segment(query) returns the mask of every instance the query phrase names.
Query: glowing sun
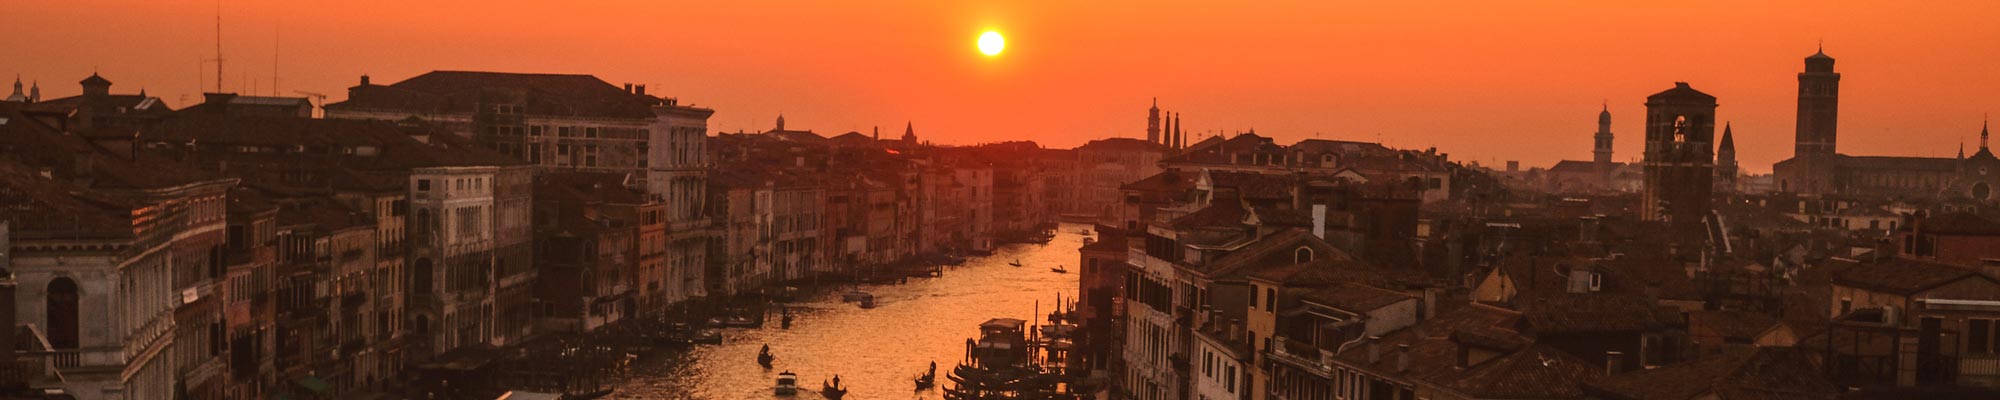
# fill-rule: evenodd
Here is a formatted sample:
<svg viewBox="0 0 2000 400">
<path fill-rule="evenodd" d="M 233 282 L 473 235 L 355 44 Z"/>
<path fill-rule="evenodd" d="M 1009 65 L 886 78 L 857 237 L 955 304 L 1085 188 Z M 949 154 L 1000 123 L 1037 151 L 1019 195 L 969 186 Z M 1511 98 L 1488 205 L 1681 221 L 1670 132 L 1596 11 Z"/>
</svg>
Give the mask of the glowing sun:
<svg viewBox="0 0 2000 400">
<path fill-rule="evenodd" d="M 997 31 L 986 31 L 980 35 L 977 41 L 977 46 L 980 52 L 985 55 L 990 57 L 999 55 L 1005 49 L 1006 41 L 1004 37 Z"/>
</svg>

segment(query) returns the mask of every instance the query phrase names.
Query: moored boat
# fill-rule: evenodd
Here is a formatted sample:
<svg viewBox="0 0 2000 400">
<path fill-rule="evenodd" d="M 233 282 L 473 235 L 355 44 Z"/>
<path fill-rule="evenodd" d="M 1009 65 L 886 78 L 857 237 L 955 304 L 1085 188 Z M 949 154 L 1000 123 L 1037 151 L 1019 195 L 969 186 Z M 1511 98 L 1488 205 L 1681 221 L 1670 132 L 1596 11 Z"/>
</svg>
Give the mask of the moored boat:
<svg viewBox="0 0 2000 400">
<path fill-rule="evenodd" d="M 797 375 L 788 371 L 779 373 L 774 390 L 774 394 L 782 396 L 787 396 L 796 395 L 798 391 L 796 383 Z"/>
</svg>

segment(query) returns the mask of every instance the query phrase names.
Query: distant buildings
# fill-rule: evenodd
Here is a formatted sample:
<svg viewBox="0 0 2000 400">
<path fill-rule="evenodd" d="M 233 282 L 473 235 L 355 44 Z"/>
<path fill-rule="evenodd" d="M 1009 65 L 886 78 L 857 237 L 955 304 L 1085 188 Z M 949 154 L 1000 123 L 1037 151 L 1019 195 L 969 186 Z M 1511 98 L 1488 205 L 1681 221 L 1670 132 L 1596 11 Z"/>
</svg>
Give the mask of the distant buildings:
<svg viewBox="0 0 2000 400">
<path fill-rule="evenodd" d="M 1778 191 L 1814 196 L 1841 195 L 1889 196 L 1946 201 L 1967 201 L 1990 204 L 1999 199 L 1993 191 L 2000 184 L 2000 161 L 1988 149 L 1987 129 L 1982 125 L 1979 146 L 1975 153 L 1967 155 L 1961 145 L 1956 158 L 1887 156 L 1858 156 L 1839 153 L 1836 148 L 1840 74 L 1834 71 L 1834 59 L 1820 52 L 1805 58 L 1805 71 L 1798 74 L 1799 96 L 1794 157 L 1774 164 L 1773 168 Z"/>
</svg>

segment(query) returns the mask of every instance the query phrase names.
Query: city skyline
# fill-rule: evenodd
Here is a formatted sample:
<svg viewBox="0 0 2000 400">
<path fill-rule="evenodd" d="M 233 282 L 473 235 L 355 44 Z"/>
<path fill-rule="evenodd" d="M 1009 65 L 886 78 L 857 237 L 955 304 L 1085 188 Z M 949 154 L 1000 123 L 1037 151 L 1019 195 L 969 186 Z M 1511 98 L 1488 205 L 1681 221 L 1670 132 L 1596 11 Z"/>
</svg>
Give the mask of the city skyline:
<svg viewBox="0 0 2000 400">
<path fill-rule="evenodd" d="M 614 83 L 649 84 L 658 95 L 687 98 L 716 109 L 714 132 L 766 131 L 781 114 L 798 127 L 830 135 L 909 123 L 927 140 L 955 144 L 1029 138 L 1050 147 L 1072 147 L 1101 136 L 1144 137 L 1144 110 L 1156 96 L 1167 111 L 1185 115 L 1191 143 L 1210 134 L 1253 130 L 1284 142 L 1313 138 L 1377 141 L 1404 148 L 1436 147 L 1458 158 L 1497 167 L 1512 159 L 1534 167 L 1588 156 L 1595 113 L 1605 103 L 1613 114 L 1617 161 L 1632 161 L 1639 156 L 1643 97 L 1682 80 L 1719 97 L 1718 120 L 1734 125 L 1745 173 L 1769 173 L 1772 163 L 1790 157 L 1798 61 L 1822 43 L 1844 72 L 1841 147 L 1855 154 L 1949 157 L 1963 144 L 1975 148 L 1982 115 L 2000 107 L 1983 93 L 2000 86 L 2000 76 L 1982 73 L 2000 54 L 1975 50 L 2000 45 L 2000 26 L 1979 21 L 1997 6 L 1966 1 L 1912 10 L 1885 4 L 1690 4 L 1609 6 L 1553 3 L 1524 7 L 1444 2 L 1390 5 L 1330 4 L 1212 7 L 1142 7 L 1132 4 L 906 4 L 866 11 L 828 4 L 658 4 L 631 2 L 562 6 L 500 2 L 475 16 L 438 2 L 387 3 L 365 2 L 334 8 L 297 8 L 223 1 L 224 91 L 292 96 L 322 92 L 338 102 L 363 73 L 391 83 L 437 69 L 592 74 Z M 3 45 L 14 57 L 0 65 L 54 97 L 76 94 L 76 80 L 98 71 L 126 90 L 144 89 L 179 108 L 199 103 L 196 87 L 213 91 L 215 42 L 216 4 L 197 1 L 152 3 L 94 0 L 81 4 L 26 4 L 16 9 L 16 36 L 56 33 L 71 40 L 25 40 Z M 983 58 L 974 43 L 988 29 L 1007 35 L 1007 53 Z M 1677 54 L 1698 60 L 1658 62 Z"/>
</svg>

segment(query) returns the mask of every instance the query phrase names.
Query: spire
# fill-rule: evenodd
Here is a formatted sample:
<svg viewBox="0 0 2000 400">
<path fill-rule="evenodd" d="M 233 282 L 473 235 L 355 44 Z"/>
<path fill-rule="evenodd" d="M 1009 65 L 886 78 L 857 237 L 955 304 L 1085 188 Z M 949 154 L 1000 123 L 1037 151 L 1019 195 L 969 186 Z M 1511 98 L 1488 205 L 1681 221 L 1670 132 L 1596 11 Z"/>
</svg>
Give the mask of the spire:
<svg viewBox="0 0 2000 400">
<path fill-rule="evenodd" d="M 1173 148 L 1179 149 L 1184 142 L 1182 126 L 1180 120 L 1180 113 L 1175 113 L 1174 120 L 1174 139 Z"/>
<path fill-rule="evenodd" d="M 1980 149 L 1985 152 L 1988 148 L 1988 141 L 1989 133 L 1987 125 L 1988 125 L 1987 121 L 1984 118 L 1982 121 L 1982 130 L 1980 136 Z"/>
<path fill-rule="evenodd" d="M 1734 153 L 1733 133 L 1730 124 L 1726 122 L 1725 125 L 1725 130 L 1722 138 L 1720 142 L 1718 152 L 1723 152 Z"/>
<path fill-rule="evenodd" d="M 785 130 L 785 120 L 781 112 L 776 119 L 776 125 L 774 131 L 781 131 Z"/>
<path fill-rule="evenodd" d="M 917 142 L 917 136 L 914 134 L 913 123 L 914 122 L 906 121 L 906 130 L 901 139 L 906 142 L 913 144 Z"/>
<path fill-rule="evenodd" d="M 29 97 L 29 102 L 39 102 L 40 97 L 40 93 L 38 81 L 31 83 Z"/>
</svg>

